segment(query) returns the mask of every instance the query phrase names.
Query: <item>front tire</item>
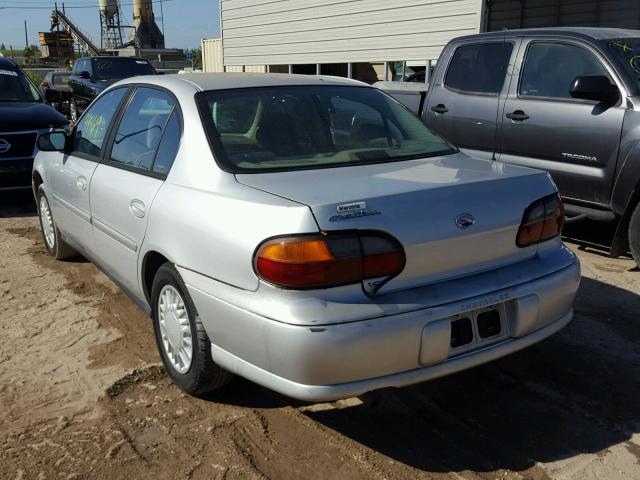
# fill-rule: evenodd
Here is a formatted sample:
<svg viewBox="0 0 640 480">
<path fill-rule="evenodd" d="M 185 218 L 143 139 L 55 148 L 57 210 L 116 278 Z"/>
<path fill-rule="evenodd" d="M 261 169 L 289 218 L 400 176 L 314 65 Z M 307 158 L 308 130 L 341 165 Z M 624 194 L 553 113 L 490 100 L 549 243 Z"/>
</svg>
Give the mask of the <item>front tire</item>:
<svg viewBox="0 0 640 480">
<path fill-rule="evenodd" d="M 153 322 L 157 346 L 166 370 L 173 381 L 180 389 L 191 395 L 199 395 L 223 387 L 231 381 L 233 375 L 214 363 L 211 356 L 211 343 L 192 300 L 179 274 L 173 265 L 166 263 L 160 267 L 154 279 L 151 298 L 153 307 Z"/>
<path fill-rule="evenodd" d="M 628 233 L 629 245 L 632 256 L 638 266 L 640 267 L 640 202 L 636 207 L 630 219 Z"/>
<path fill-rule="evenodd" d="M 72 124 L 74 125 L 78 122 L 79 114 L 77 104 L 75 98 L 72 97 L 70 100 L 70 119 Z"/>
<path fill-rule="evenodd" d="M 77 256 L 79 254 L 63 240 L 59 230 L 55 223 L 48 199 L 43 185 L 40 186 L 37 193 L 37 202 L 38 214 L 40 222 L 41 230 L 45 246 L 49 254 L 57 260 L 63 260 Z"/>
</svg>

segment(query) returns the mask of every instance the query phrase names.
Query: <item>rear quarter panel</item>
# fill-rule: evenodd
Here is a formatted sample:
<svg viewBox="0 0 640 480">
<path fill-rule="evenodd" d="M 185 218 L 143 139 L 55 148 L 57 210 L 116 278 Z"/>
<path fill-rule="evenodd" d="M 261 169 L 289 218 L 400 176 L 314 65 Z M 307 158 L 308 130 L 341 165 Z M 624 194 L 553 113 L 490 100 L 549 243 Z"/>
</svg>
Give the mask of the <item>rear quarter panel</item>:
<svg viewBox="0 0 640 480">
<path fill-rule="evenodd" d="M 175 184 L 167 183 L 162 187 L 154 201 L 150 214 L 148 228 L 139 261 L 141 266 L 147 251 L 157 251 L 179 266 L 227 284 L 246 290 L 257 290 L 259 281 L 253 270 L 253 255 L 257 246 L 265 239 L 279 234 L 317 232 L 318 228 L 308 207 L 239 185 L 230 174 L 227 184 L 219 186 L 215 191 L 206 191 Z"/>
</svg>

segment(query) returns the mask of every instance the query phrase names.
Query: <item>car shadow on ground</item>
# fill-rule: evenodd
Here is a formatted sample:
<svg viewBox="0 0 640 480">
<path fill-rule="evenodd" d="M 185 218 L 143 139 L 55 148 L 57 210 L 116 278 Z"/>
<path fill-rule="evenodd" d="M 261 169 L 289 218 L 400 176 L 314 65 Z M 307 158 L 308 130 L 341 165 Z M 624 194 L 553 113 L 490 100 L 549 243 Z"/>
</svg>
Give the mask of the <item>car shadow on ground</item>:
<svg viewBox="0 0 640 480">
<path fill-rule="evenodd" d="M 549 462 L 569 458 L 581 453 L 596 453 L 629 439 L 632 434 L 640 431 L 640 411 L 637 401 L 640 391 L 640 295 L 593 280 L 583 278 L 573 323 L 559 334 L 529 349 L 487 365 L 451 376 L 404 389 L 373 392 L 362 397 L 363 405 L 346 409 L 306 412 L 311 418 L 356 441 L 401 462 L 426 471 L 448 472 L 465 470 L 492 471 L 499 469 L 526 470 L 538 462 Z"/>
<path fill-rule="evenodd" d="M 0 192 L 0 218 L 32 217 L 36 215 L 36 205 L 31 190 L 21 190 L 17 191 L 10 191 Z"/>
<path fill-rule="evenodd" d="M 525 471 L 539 462 L 551 462 L 570 458 L 580 454 L 596 453 L 629 440 L 633 434 L 640 431 L 640 410 L 637 403 L 640 392 L 640 298 L 638 294 L 583 277 L 573 323 L 553 337 L 528 349 L 495 362 L 451 376 L 407 388 L 376 391 L 360 397 L 361 404 L 344 408 L 311 408 L 302 402 L 294 401 L 243 380 L 236 380 L 229 388 L 206 397 L 209 401 L 253 408 L 303 407 L 304 415 L 340 434 L 404 464 L 429 472 L 473 471 L 490 472 L 501 469 Z M 629 451 L 638 457 L 638 453 L 629 443 Z"/>
</svg>

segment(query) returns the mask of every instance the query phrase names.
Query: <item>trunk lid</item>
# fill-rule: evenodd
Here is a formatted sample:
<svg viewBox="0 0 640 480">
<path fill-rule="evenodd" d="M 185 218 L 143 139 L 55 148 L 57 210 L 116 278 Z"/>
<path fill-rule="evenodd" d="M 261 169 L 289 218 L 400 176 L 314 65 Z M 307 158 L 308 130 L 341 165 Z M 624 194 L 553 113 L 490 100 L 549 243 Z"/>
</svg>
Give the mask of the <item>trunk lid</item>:
<svg viewBox="0 0 640 480">
<path fill-rule="evenodd" d="M 429 159 L 325 169 L 259 174 L 239 174 L 235 177 L 242 184 L 307 205 L 312 211 L 321 230 L 326 231 L 365 229 L 385 231 L 399 240 L 404 247 L 407 261 L 403 272 L 384 286 L 381 292 L 413 287 L 488 270 L 528 259 L 535 255 L 537 247 L 518 248 L 515 239 L 525 209 L 532 201 L 556 191 L 546 172 L 472 158 L 459 153 Z"/>
</svg>

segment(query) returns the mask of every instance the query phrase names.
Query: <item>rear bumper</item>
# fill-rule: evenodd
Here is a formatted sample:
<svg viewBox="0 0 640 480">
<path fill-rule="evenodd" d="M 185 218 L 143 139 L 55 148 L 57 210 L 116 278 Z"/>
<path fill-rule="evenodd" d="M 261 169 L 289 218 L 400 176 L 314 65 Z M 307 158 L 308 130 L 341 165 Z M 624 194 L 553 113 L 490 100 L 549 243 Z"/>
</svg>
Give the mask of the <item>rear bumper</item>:
<svg viewBox="0 0 640 480">
<path fill-rule="evenodd" d="M 205 292 L 186 282 L 208 333 L 213 342 L 212 353 L 214 361 L 228 370 L 288 396 L 309 401 L 325 401 L 357 395 L 379 388 L 404 386 L 443 376 L 482 364 L 530 346 L 553 334 L 569 323 L 572 317 L 572 307 L 580 278 L 580 267 L 576 258 L 572 264 L 551 274 L 518 285 L 478 296 L 471 293 L 463 300 L 405 313 L 345 323 L 314 326 L 292 325 L 258 315 Z M 499 338 L 483 342 L 459 353 L 450 349 L 451 317 L 495 305 L 503 312 L 503 332 Z"/>
<path fill-rule="evenodd" d="M 0 159 L 0 191 L 5 191 L 27 189 L 31 189 L 32 183 L 32 178 L 33 158 L 27 158 L 29 159 L 9 160 L 4 160 Z"/>
</svg>

